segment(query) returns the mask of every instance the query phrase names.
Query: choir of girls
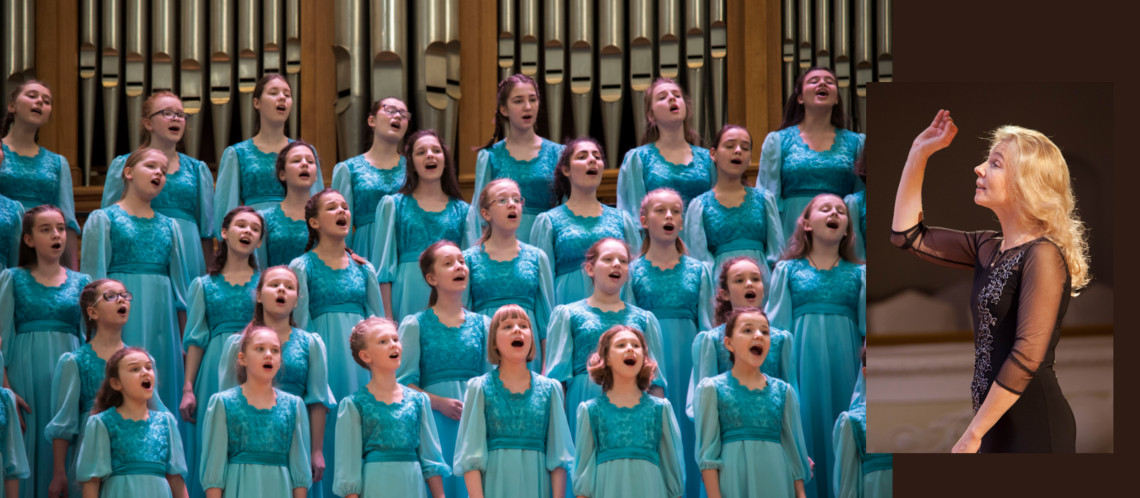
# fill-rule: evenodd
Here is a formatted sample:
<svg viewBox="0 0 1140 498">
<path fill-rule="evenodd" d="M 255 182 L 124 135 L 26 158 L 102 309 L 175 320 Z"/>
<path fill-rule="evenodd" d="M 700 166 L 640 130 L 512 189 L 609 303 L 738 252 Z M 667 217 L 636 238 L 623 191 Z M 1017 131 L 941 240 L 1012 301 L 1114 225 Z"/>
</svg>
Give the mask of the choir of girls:
<svg viewBox="0 0 1140 498">
<path fill-rule="evenodd" d="M 597 199 L 606 157 L 598 141 L 584 136 L 560 145 L 536 133 L 541 101 L 536 81 L 520 73 L 498 85 L 492 138 L 478 153 L 472 204 L 461 198 L 454 156 L 433 130 L 411 131 L 407 103 L 392 97 L 377 100 L 367 118 L 369 143 L 363 153 L 334 166 L 331 190 L 324 187 L 317 149 L 283 134 L 293 104 L 287 80 L 271 73 L 258 81 L 253 101 L 259 115 L 255 137 L 225 149 L 216 183 L 207 164 L 177 151 L 187 123 L 181 100 L 169 91 L 154 94 L 142 105 L 142 147 L 112 162 L 99 209 L 77 224 L 67 161 L 36 144 L 36 132 L 51 116 L 51 89 L 38 80 L 20 84 L 9 100 L 0 159 L 0 339 L 6 362 L 0 399 L 0 497 L 79 496 L 619 497 L 890 496 L 881 476 L 867 484 L 860 474 L 889 469 L 890 461 L 865 452 L 865 398 L 857 351 L 865 336 L 864 173 L 852 167 L 862 152 L 863 135 L 846 130 L 833 72 L 812 68 L 797 81 L 781 128 L 764 138 L 755 185 L 747 179 L 754 137 L 743 127 L 727 124 L 707 143 L 691 129 L 690 101 L 676 81 L 659 78 L 646 93 L 646 134 L 621 162 L 616 209 Z"/>
</svg>

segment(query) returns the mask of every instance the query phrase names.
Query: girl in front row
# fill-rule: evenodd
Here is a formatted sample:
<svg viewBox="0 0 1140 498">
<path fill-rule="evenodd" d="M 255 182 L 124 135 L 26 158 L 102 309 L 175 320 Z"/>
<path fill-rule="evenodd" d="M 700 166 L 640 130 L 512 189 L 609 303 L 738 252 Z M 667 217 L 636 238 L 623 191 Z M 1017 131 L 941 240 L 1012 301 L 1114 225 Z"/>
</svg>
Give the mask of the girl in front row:
<svg viewBox="0 0 1140 498">
<path fill-rule="evenodd" d="M 592 380 L 602 386 L 603 394 L 597 398 L 586 401 L 577 408 L 578 420 L 573 486 L 574 495 L 595 498 L 621 498 L 634 496 L 658 498 L 676 498 L 684 495 L 684 477 L 679 428 L 671 405 L 667 399 L 650 396 L 645 392 L 656 372 L 657 363 L 646 354 L 646 340 L 641 332 L 628 326 L 618 325 L 607 330 L 599 340 L 596 351 L 590 355 L 589 369 Z"/>
<path fill-rule="evenodd" d="M 281 363 L 281 343 L 272 328 L 254 326 L 243 332 L 237 367 L 239 386 L 214 395 L 211 399 L 205 416 L 203 449 L 200 467 L 200 478 L 208 498 L 245 498 L 249 497 L 296 498 L 304 497 L 311 482 L 308 418 L 301 398 L 274 388 L 273 381 Z"/>
<path fill-rule="evenodd" d="M 187 468 L 175 417 L 167 411 L 151 409 L 148 404 L 155 394 L 156 375 L 153 360 L 145 350 L 128 346 L 116 352 L 108 361 L 92 415 L 88 418 L 79 450 L 77 478 L 83 484 L 84 496 L 111 498 L 142 496 L 155 497 L 186 497 L 187 493 L 184 478 Z"/>
<path fill-rule="evenodd" d="M 767 317 L 759 308 L 745 307 L 733 311 L 726 324 L 724 342 L 733 365 L 730 371 L 702 381 L 697 389 L 696 412 L 697 442 L 695 453 L 708 498 L 740 498 L 760 496 L 805 498 L 804 482 L 809 480 L 810 466 L 803 437 L 797 393 L 785 382 L 762 372 L 760 368 L 771 349 Z"/>
<path fill-rule="evenodd" d="M 564 498 L 566 490 L 566 479 L 573 460 L 573 446 L 566 418 L 560 383 L 527 370 L 527 362 L 536 355 L 536 343 L 526 311 L 517 305 L 505 305 L 495 312 L 491 322 L 487 345 L 488 357 L 498 368 L 469 382 L 455 453 L 455 475 L 464 477 L 469 495 L 474 498 L 492 497 L 511 498 Z"/>
<path fill-rule="evenodd" d="M 428 396 L 420 391 L 398 384 L 396 374 L 401 364 L 403 349 L 395 323 L 383 317 L 372 317 L 357 323 L 349 339 L 354 361 L 371 372 L 371 380 L 351 395 L 340 400 L 336 436 L 338 440 L 333 492 L 346 498 L 376 498 L 387 496 L 426 498 L 425 480 L 433 498 L 444 498 L 442 476 L 450 474 L 450 468 L 443 458 Z"/>
</svg>

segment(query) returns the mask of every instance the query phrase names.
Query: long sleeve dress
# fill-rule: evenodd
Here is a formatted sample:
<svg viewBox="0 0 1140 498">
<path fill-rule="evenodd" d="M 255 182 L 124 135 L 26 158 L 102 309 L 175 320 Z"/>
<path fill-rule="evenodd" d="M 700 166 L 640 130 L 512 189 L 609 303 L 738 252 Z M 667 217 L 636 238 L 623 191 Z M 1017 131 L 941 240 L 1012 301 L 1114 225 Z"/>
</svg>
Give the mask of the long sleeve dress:
<svg viewBox="0 0 1140 498">
<path fill-rule="evenodd" d="M 6 480 L 19 479 L 27 479 L 30 475 L 28 462 L 20 427 L 14 395 L 10 389 L 0 388 L 0 440 L 0 498 L 5 498 L 5 493 L 2 485 Z"/>
<path fill-rule="evenodd" d="M 459 327 L 449 327 L 441 323 L 433 309 L 429 308 L 404 319 L 399 326 L 400 341 L 403 345 L 402 363 L 396 373 L 399 383 L 407 385 L 415 385 L 428 393 L 447 398 L 461 400 L 466 399 L 469 380 L 491 370 L 485 349 L 490 318 L 464 309 L 465 322 Z M 445 462 L 453 462 L 460 422 L 433 411 Z M 468 495 L 462 478 L 444 477 L 445 496 L 462 498 Z"/>
<path fill-rule="evenodd" d="M 734 366 L 724 342 L 726 324 L 721 324 L 715 328 L 698 333 L 692 344 L 692 372 L 688 384 L 688 391 L 685 408 L 689 418 L 695 417 L 693 405 L 695 401 L 696 389 L 702 380 L 728 371 Z M 789 332 L 770 326 L 769 332 L 770 344 L 768 355 L 760 370 L 770 378 L 774 377 L 784 381 L 794 390 L 798 391 L 798 374 L 792 336 Z"/>
<path fill-rule="evenodd" d="M 675 498 L 683 496 L 685 479 L 682 461 L 682 449 L 677 422 L 670 401 L 643 393 L 639 403 L 631 408 L 616 407 L 605 394 L 582 403 L 577 409 L 577 431 L 573 483 L 574 495 L 592 498 L 622 498 L 634 496 L 648 498 Z"/>
<path fill-rule="evenodd" d="M 363 498 L 394 496 L 410 498 L 429 498 L 426 482 L 429 477 L 450 475 L 450 467 L 443 458 L 428 395 L 403 386 L 401 401 L 389 404 L 377 400 L 364 385 L 357 392 L 341 400 L 337 416 L 337 465 L 332 474 L 333 490 L 339 497 L 357 493 Z"/>
<path fill-rule="evenodd" d="M 855 241 L 855 254 L 858 259 L 866 261 L 866 220 L 867 222 L 865 190 L 861 190 L 845 197 L 844 201 L 847 207 L 849 217 L 854 231 Z"/>
<path fill-rule="evenodd" d="M 553 199 L 553 188 L 554 170 L 565 146 L 543 138 L 540 150 L 534 158 L 524 161 L 514 158 L 506 146 L 505 140 L 499 141 L 488 149 L 479 150 L 477 156 L 473 199 L 471 205 L 476 207 L 469 212 L 466 222 L 467 239 L 473 241 L 478 240 L 486 223 L 480 215 L 480 195 L 484 187 L 493 180 L 501 178 L 509 178 L 517 183 L 525 203 L 523 207 L 521 222 L 517 232 L 519 240 L 526 243 L 531 243 L 530 236 L 536 217 L 562 201 Z"/>
<path fill-rule="evenodd" d="M 561 467 L 570 475 L 573 462 L 573 448 L 560 383 L 531 372 L 530 388 L 521 393 L 513 393 L 503 386 L 497 369 L 470 380 L 459 430 L 453 471 L 458 478 L 470 471 L 479 471 L 482 475 L 483 492 L 485 496 L 507 498 L 549 498 L 552 494 L 550 472 Z"/>
<path fill-rule="evenodd" d="M 617 208 L 624 211 L 636 220 L 640 219 L 640 208 L 642 201 L 647 193 L 659 188 L 671 188 L 681 195 L 683 206 L 688 206 L 691 200 L 711 189 L 717 180 L 716 168 L 712 160 L 708 149 L 690 144 L 692 159 L 688 164 L 677 164 L 666 161 L 654 142 L 629 150 L 624 157 L 620 168 L 617 185 Z"/>
<path fill-rule="evenodd" d="M 980 452 L 1046 452 L 1063 453 L 1075 451 L 1076 429 L 1073 413 L 1058 384 L 1054 370 L 1055 350 L 1060 338 L 1060 327 L 1070 298 L 1071 280 L 1067 264 L 1058 246 L 1045 237 L 1001 251 L 1002 236 L 994 231 L 964 232 L 927 227 L 921 222 L 910 230 L 892 235 L 892 242 L 928 261 L 950 267 L 975 270 L 970 305 L 974 323 L 975 349 L 974 375 L 971 385 L 973 409 L 978 410 L 992 388 L 1004 389 L 1021 397 L 1000 418 L 982 439 Z"/>
<path fill-rule="evenodd" d="M 637 226 L 629 215 L 617 209 L 602 204 L 602 215 L 595 217 L 577 216 L 564 204 L 539 215 L 536 219 L 530 239 L 533 245 L 543 251 L 554 265 L 554 305 L 573 303 L 587 297 L 593 292 L 593 283 L 583 268 L 586 250 L 597 241 L 607 237 L 623 240 L 633 249 L 640 246 L 641 240 Z M 622 293 L 625 300 L 630 300 L 632 291 L 627 288 Z"/>
<path fill-rule="evenodd" d="M 815 460 L 815 475 L 829 476 L 834 464 L 834 453 L 830 436 L 837 416 L 849 407 L 860 366 L 860 352 L 866 332 L 866 267 L 842 259 L 831 270 L 816 270 L 806 258 L 781 261 L 776 265 L 767 312 L 771 326 L 792 332 L 798 373 L 801 415 L 809 454 Z M 824 497 L 830 494 L 829 486 L 813 482 L 807 483 L 807 495 Z"/>
<path fill-rule="evenodd" d="M 158 381 L 157 390 L 165 402 L 176 407 L 180 405 L 184 374 L 177 311 L 186 309 L 187 281 L 182 265 L 181 236 L 174 221 L 158 212 L 151 218 L 131 216 L 117 204 L 92 212 L 86 223 L 82 243 L 81 270 L 96 279 L 112 278 L 120 281 L 133 296 L 130 316 L 122 331 L 122 342 L 144 348 L 154 357 Z"/>
<path fill-rule="evenodd" d="M 383 198 L 376 209 L 376 235 L 370 260 L 376 262 L 377 276 L 380 283 L 391 283 L 392 317 L 397 321 L 422 310 L 429 305 L 430 288 L 424 280 L 418 262 L 420 254 L 436 241 L 446 239 L 456 243 L 460 249 L 468 245 L 464 232 L 463 224 L 470 206 L 461 199 L 451 198 L 443 210 L 436 212 L 425 211 L 412 195 L 394 194 Z"/>
<path fill-rule="evenodd" d="M 88 418 L 79 449 L 77 477 L 81 483 L 96 478 L 100 479 L 100 498 L 159 497 L 172 497 L 167 475 L 178 475 L 187 478 L 186 459 L 181 442 L 176 419 L 170 412 L 150 410 L 145 420 L 132 420 L 123 418 L 116 408 L 112 407 Z"/>
<path fill-rule="evenodd" d="M 536 346 L 536 356 L 528 365 L 532 371 L 541 373 L 543 354 L 540 342 L 546 338 L 546 330 L 553 304 L 553 279 L 551 267 L 545 253 L 528 244 L 520 242 L 518 255 L 510 261 L 496 261 L 487 254 L 482 245 L 468 248 L 462 253 L 470 272 L 470 280 L 465 307 L 489 317 L 493 316 L 498 308 L 507 304 L 519 305 L 527 312 Z"/>
<path fill-rule="evenodd" d="M 684 407 L 687 395 L 687 385 L 692 369 L 692 343 L 699 331 L 712 328 L 714 285 L 711 269 L 707 263 L 682 255 L 675 267 L 665 270 L 659 268 L 643 257 L 637 259 L 629 266 L 635 304 L 655 316 L 661 328 L 662 356 L 656 359 L 668 367 L 663 371 L 668 373 L 667 384 L 673 387 L 666 395 L 673 406 Z M 679 421 L 682 447 L 692 448 L 694 441 L 694 426 L 690 418 L 684 417 Z M 695 460 L 689 455 L 684 457 L 687 476 L 699 474 Z M 690 478 L 686 495 L 693 496 L 698 492 L 700 482 Z"/>
<path fill-rule="evenodd" d="M 821 153 L 813 150 L 801 139 L 799 125 L 769 133 L 764 140 L 761 153 L 757 183 L 776 197 L 783 225 L 783 233 L 789 235 L 794 232 L 796 219 L 814 196 L 821 193 L 832 193 L 842 198 L 864 187 L 855 175 L 853 168 L 854 162 L 863 149 L 866 135 L 843 129 L 835 129 L 835 138 L 830 149 Z"/>
<path fill-rule="evenodd" d="M 79 233 L 79 226 L 76 219 L 71 173 L 68 161 L 63 156 L 50 151 L 40 145 L 36 155 L 30 157 L 17 154 L 6 145 L 0 145 L 4 153 L 3 167 L 0 167 L 0 194 L 21 203 L 25 211 L 44 204 L 56 206 L 62 211 L 67 228 Z"/>
<path fill-rule="evenodd" d="M 841 413 L 837 420 L 833 433 L 833 443 L 836 453 L 836 465 L 830 478 L 832 487 L 838 498 L 890 498 L 893 493 L 893 455 L 888 453 L 868 453 L 866 446 L 866 425 L 867 421 L 865 387 L 861 379 L 853 397 L 850 410 Z"/>
<path fill-rule="evenodd" d="M 188 279 L 206 274 L 207 270 L 201 240 L 221 235 L 214 232 L 214 180 L 209 168 L 204 162 L 179 153 L 179 171 L 166 175 L 166 183 L 159 195 L 152 200 L 152 209 L 172 219 L 181 235 L 181 252 Z M 101 208 L 106 208 L 120 200 L 123 195 L 123 180 L 121 176 L 129 153 L 114 159 L 108 169 L 101 204 Z"/>
<path fill-rule="evenodd" d="M 40 284 L 27 268 L 15 267 L 0 273 L 0 335 L 11 389 L 22 397 L 32 410 L 24 415 L 27 429 L 23 437 L 33 478 L 23 485 L 22 497 L 46 496 L 52 473 L 52 451 L 50 442 L 45 441 L 42 435 L 53 414 L 49 390 L 44 390 L 50 383 L 60 356 L 75 350 L 82 344 L 80 327 L 81 313 L 78 304 L 81 290 L 92 279 L 87 275 L 65 269 L 66 279 L 60 286 L 51 287 Z"/>
<path fill-rule="evenodd" d="M 98 356 L 88 342 L 74 351 L 62 355 L 55 369 L 51 382 L 52 390 L 51 395 L 52 419 L 43 430 L 43 437 L 49 442 L 46 448 L 50 451 L 53 439 L 61 439 L 69 442 L 67 461 L 67 478 L 69 485 L 69 496 L 81 496 L 81 483 L 77 479 L 79 447 L 99 389 L 104 380 L 106 361 Z M 160 394 L 156 393 L 147 404 L 149 409 L 159 411 L 169 411 L 162 402 Z"/>
<path fill-rule="evenodd" d="M 690 202 L 685 214 L 681 237 L 693 257 L 713 265 L 713 278 L 717 280 L 724 262 L 738 256 L 747 256 L 757 261 L 765 288 L 770 285 L 771 269 L 784 249 L 786 240 L 775 198 L 771 193 L 761 188 L 747 188 L 744 199 L 739 206 L 729 208 L 720 203 L 712 190 L 701 195 Z"/>
<path fill-rule="evenodd" d="M 250 406 L 240 386 L 216 394 L 211 398 L 205 420 L 205 438 L 200 465 L 200 479 L 204 489 L 223 488 L 223 498 L 292 498 L 293 488 L 307 488 L 311 486 L 310 434 L 305 405 L 300 398 L 276 389 L 276 404 L 270 409 L 258 409 Z"/>
<path fill-rule="evenodd" d="M 217 183 L 215 190 L 214 233 L 221 234 L 221 223 L 228 212 L 237 206 L 246 205 L 259 211 L 282 201 L 285 196 L 285 188 L 279 181 L 275 171 L 275 166 L 278 156 L 277 152 L 263 152 L 255 146 L 252 138 L 230 146 L 225 149 L 219 162 Z M 310 190 L 311 195 L 319 192 L 325 188 L 318 159 L 316 180 Z"/>
<path fill-rule="evenodd" d="M 256 250 L 257 259 L 259 267 L 262 271 L 273 266 L 288 265 L 292 260 L 305 253 L 305 248 L 309 236 L 307 222 L 303 219 L 295 220 L 287 216 L 281 208 L 279 202 L 269 208 L 258 211 L 265 221 L 261 244 Z"/>
<path fill-rule="evenodd" d="M 406 179 L 406 158 L 401 156 L 396 166 L 386 169 L 374 167 L 363 154 L 345 160 L 334 167 L 332 178 L 332 188 L 341 193 L 351 209 L 353 229 L 346 242 L 349 248 L 363 257 L 370 257 L 373 253 L 373 246 L 375 239 L 377 206 L 384 196 L 395 194 L 402 188 Z"/>
<path fill-rule="evenodd" d="M 256 271 L 245 284 L 235 285 L 229 283 L 222 274 L 197 277 L 191 284 L 188 293 L 188 305 L 186 329 L 183 339 L 183 349 L 187 352 L 190 346 L 195 346 L 203 350 L 193 388 L 197 405 L 193 432 L 184 443 L 189 464 L 190 475 L 197 475 L 197 464 L 201 450 L 200 443 L 203 439 L 202 425 L 209 400 L 213 394 L 221 391 L 219 384 L 219 362 L 228 338 L 239 334 L 250 321 L 255 305 L 254 294 L 260 276 Z M 187 485 L 191 495 L 198 495 L 201 491 L 198 481 L 193 478 Z"/>
<path fill-rule="evenodd" d="M 21 203 L 0 194 L 0 271 L 17 266 L 19 249 L 21 242 L 22 222 L 25 211 Z"/>
<path fill-rule="evenodd" d="M 650 357 L 658 362 L 658 370 L 651 384 L 664 388 L 668 395 L 673 387 L 668 383 L 670 366 L 660 359 L 664 358 L 660 324 L 653 314 L 635 306 L 628 304 L 620 311 L 607 312 L 591 306 L 584 299 L 574 303 L 558 306 L 552 314 L 547 339 L 546 364 L 545 376 L 562 383 L 565 387 L 567 402 L 567 414 L 572 432 L 578 425 L 576 418 L 578 405 L 602 394 L 601 386 L 591 379 L 586 367 L 589 355 L 597 350 L 599 339 L 605 331 L 616 325 L 626 325 L 641 331 L 646 339 Z"/>
<path fill-rule="evenodd" d="M 787 383 L 769 376 L 765 388 L 754 390 L 740 384 L 730 371 L 702 381 L 698 387 L 696 404 L 697 444 L 694 449 L 700 470 L 717 469 L 722 494 L 725 498 L 772 497 L 795 498 L 795 480 L 810 481 L 810 468 L 800 420 L 797 394 Z"/>
</svg>

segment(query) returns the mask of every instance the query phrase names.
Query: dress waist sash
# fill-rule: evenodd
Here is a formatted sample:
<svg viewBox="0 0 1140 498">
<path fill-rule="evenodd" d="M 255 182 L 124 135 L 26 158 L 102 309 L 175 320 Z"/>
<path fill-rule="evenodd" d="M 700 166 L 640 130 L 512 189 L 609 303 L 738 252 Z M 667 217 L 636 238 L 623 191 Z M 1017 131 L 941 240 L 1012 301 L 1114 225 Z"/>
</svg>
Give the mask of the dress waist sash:
<svg viewBox="0 0 1140 498">
<path fill-rule="evenodd" d="M 229 463 L 244 464 L 252 464 L 274 466 L 288 466 L 288 454 L 276 452 L 265 452 L 243 451 L 235 454 L 229 457 Z"/>
<path fill-rule="evenodd" d="M 132 262 L 130 263 L 112 263 L 107 270 L 108 274 L 120 273 L 127 274 L 152 274 L 166 276 L 169 274 L 168 263 L 156 263 Z"/>
<path fill-rule="evenodd" d="M 244 199 L 242 203 L 244 205 L 251 206 L 263 203 L 279 203 L 284 200 L 284 196 L 282 195 L 264 194 L 266 195 L 252 195 Z"/>
<path fill-rule="evenodd" d="M 793 312 L 794 318 L 798 318 L 803 315 L 808 314 L 835 315 L 845 316 L 856 321 L 856 311 L 845 305 L 830 303 L 808 303 L 799 306 L 795 306 Z"/>
<path fill-rule="evenodd" d="M 372 450 L 365 453 L 363 460 L 366 463 L 389 462 L 418 462 L 418 456 L 414 450 L 408 449 L 403 449 L 399 450 Z"/>
<path fill-rule="evenodd" d="M 722 442 L 725 443 L 740 441 L 754 440 L 759 441 L 768 441 L 777 443 L 781 443 L 780 430 L 772 428 L 748 427 L 741 427 L 724 431 L 722 435 Z"/>
<path fill-rule="evenodd" d="M 655 465 L 659 465 L 659 456 L 653 452 L 637 448 L 630 448 L 615 448 L 599 451 L 597 457 L 597 463 L 601 464 L 609 461 L 621 459 L 639 459 L 649 461 Z"/>
<path fill-rule="evenodd" d="M 887 470 L 893 468 L 893 461 L 892 454 L 886 453 L 867 453 L 863 455 L 864 458 L 862 466 L 862 471 L 863 475 L 878 471 Z"/>
<path fill-rule="evenodd" d="M 220 336 L 227 336 L 233 333 L 240 332 L 249 323 L 248 321 L 232 320 L 226 320 L 211 326 L 210 329 L 210 340 Z"/>
<path fill-rule="evenodd" d="M 69 324 L 60 320 L 50 319 L 42 319 L 40 320 L 31 320 L 17 324 L 16 329 L 16 333 L 39 332 L 49 331 L 52 332 L 59 332 L 78 335 L 78 327 L 73 324 Z"/>
<path fill-rule="evenodd" d="M 695 322 L 697 320 L 697 316 L 695 310 L 682 308 L 658 308 L 654 309 L 645 309 L 651 312 L 658 320 L 665 319 L 687 319 Z"/>
<path fill-rule="evenodd" d="M 117 466 L 112 469 L 112 475 L 152 475 L 162 477 L 166 477 L 166 465 L 162 463 L 143 461 L 129 461 Z"/>
<path fill-rule="evenodd" d="M 513 436 L 499 436 L 497 437 L 489 437 L 487 442 L 488 450 L 511 449 L 531 450 L 541 452 L 545 452 L 545 441 L 541 439 Z"/>
<path fill-rule="evenodd" d="M 736 239 L 718 245 L 715 252 L 718 256 L 723 253 L 731 251 L 750 250 L 757 250 L 763 252 L 765 251 L 765 246 L 764 242 L 750 239 Z"/>
<path fill-rule="evenodd" d="M 346 302 L 344 303 L 333 303 L 313 308 L 310 309 L 312 317 L 316 317 L 328 313 L 333 312 L 354 313 L 363 316 L 365 315 L 363 304 Z"/>
<path fill-rule="evenodd" d="M 173 218 L 177 218 L 197 223 L 197 218 L 192 211 L 183 207 L 178 207 L 168 206 L 166 207 L 156 207 L 155 210 L 164 215 Z"/>
</svg>

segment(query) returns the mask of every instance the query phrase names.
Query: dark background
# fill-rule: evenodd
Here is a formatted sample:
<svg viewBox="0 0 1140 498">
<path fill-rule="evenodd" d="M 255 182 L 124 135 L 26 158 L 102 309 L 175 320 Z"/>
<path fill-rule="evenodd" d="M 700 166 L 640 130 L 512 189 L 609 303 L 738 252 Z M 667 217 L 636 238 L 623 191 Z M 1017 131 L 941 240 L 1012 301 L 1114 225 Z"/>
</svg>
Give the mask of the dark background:
<svg viewBox="0 0 1140 498">
<path fill-rule="evenodd" d="M 1003 1 L 961 0 L 938 2 L 908 0 L 894 4 L 893 26 L 895 31 L 895 82 L 964 82 L 979 81 L 1007 83 L 1011 92 L 1020 92 L 1019 82 L 1113 82 L 1113 157 L 1119 158 L 1113 169 L 1113 209 L 1129 209 L 1136 190 L 1137 166 L 1128 159 L 1140 138 L 1136 117 L 1139 109 L 1137 90 L 1140 39 L 1136 38 L 1136 6 L 1125 2 L 1098 0 L 1025 0 Z M 1116 454 L 1107 455 L 900 455 L 895 458 L 895 497 L 959 496 L 1130 496 L 1136 493 L 1136 427 L 1125 414 L 1136 412 L 1137 372 L 1121 367 L 1115 404 Z M 1134 216 L 1115 217 L 1122 226 L 1111 234 L 1115 252 L 1114 275 L 1127 277 L 1139 274 L 1129 251 L 1138 236 L 1127 228 Z M 1124 327 L 1115 337 L 1116 351 L 1126 354 L 1138 348 L 1134 327 L 1124 317 L 1114 322 Z M 1116 299 L 1122 314 L 1138 297 L 1134 286 L 1116 285 Z M 1130 365 L 1129 358 L 1122 355 L 1117 364 Z"/>
</svg>

